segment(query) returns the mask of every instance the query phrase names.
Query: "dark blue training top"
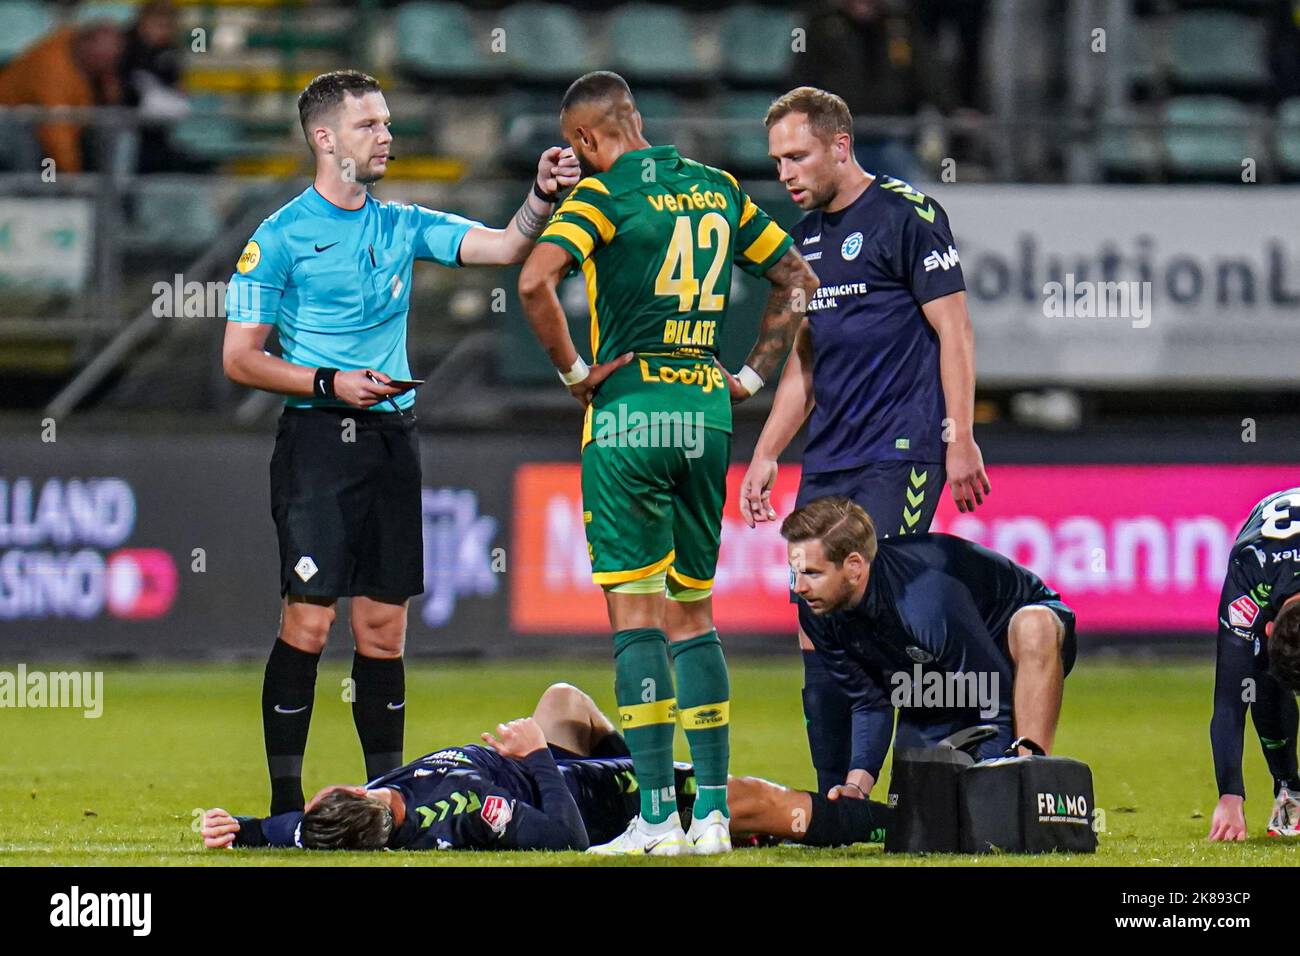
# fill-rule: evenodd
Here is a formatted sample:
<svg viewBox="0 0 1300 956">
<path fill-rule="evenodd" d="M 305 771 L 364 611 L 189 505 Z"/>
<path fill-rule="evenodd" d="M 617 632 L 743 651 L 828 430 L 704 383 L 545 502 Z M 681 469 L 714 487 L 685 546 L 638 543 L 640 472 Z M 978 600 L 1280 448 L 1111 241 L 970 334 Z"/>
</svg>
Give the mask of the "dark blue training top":
<svg viewBox="0 0 1300 956">
<path fill-rule="evenodd" d="M 939 339 L 921 311 L 922 304 L 966 288 L 947 216 L 938 202 L 905 183 L 887 176 L 875 179 L 854 203 L 836 213 L 811 212 L 792 229 L 796 247 L 811 264 L 821 283 L 808 308 L 813 343 L 815 407 L 811 416 L 802 468 L 807 473 L 849 469 L 884 460 L 943 462 L 945 405 L 939 371 Z"/>
<path fill-rule="evenodd" d="M 391 849 L 587 849 L 588 837 L 577 806 L 549 749 L 538 750 L 521 760 L 506 759 L 487 747 L 468 745 L 434 751 L 367 783 L 367 788 L 389 787 L 402 794 L 407 814 L 388 842 Z M 262 819 L 240 817 L 241 830 L 235 843 L 240 846 L 298 846 L 296 832 L 303 816 L 299 810 Z"/>
<path fill-rule="evenodd" d="M 880 539 L 863 599 L 857 606 L 819 616 L 800 600 L 798 622 L 853 703 L 852 767 L 878 777 L 892 738 L 895 675 L 911 678 L 919 664 L 923 673 L 986 675 L 997 675 L 996 715 L 981 722 L 1010 724 L 1012 669 L 1004 638 L 1012 615 L 1023 606 L 1059 600 L 1060 595 L 1029 570 L 994 551 L 964 539 L 938 532 Z"/>
<path fill-rule="evenodd" d="M 1266 496 L 1254 507 L 1232 547 L 1218 611 L 1219 617 L 1214 705 L 1210 730 L 1218 793 L 1245 796 L 1242 768 L 1243 735 L 1247 709 L 1252 707 L 1256 729 L 1266 750 L 1288 747 L 1295 754 L 1295 742 L 1281 739 L 1288 724 L 1293 734 L 1294 728 L 1294 696 L 1268 673 L 1267 624 L 1274 620 L 1283 602 L 1300 591 L 1300 488 L 1293 488 Z M 1254 683 L 1254 694 L 1247 694 L 1248 680 Z M 1276 739 L 1265 736 L 1269 731 L 1279 734 Z"/>
</svg>

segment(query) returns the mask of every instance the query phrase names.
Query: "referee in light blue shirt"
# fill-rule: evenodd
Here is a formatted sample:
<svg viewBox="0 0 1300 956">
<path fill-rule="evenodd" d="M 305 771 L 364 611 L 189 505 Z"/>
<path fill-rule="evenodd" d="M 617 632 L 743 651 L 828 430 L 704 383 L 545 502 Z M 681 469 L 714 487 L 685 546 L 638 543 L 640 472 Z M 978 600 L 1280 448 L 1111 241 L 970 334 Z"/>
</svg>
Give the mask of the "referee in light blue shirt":
<svg viewBox="0 0 1300 956">
<path fill-rule="evenodd" d="M 264 221 L 244 248 L 228 288 L 223 367 L 232 382 L 286 395 L 270 469 L 272 508 L 279 542 L 282 609 L 279 634 L 266 668 L 261 704 L 274 814 L 304 808 L 301 769 L 312 709 L 317 667 L 341 595 L 351 597 L 351 628 L 355 640 L 353 713 L 370 780 L 402 765 L 405 698 L 403 654 L 409 597 L 423 592 L 421 477 L 411 389 L 388 383 L 409 379 L 406 333 L 413 260 L 432 260 L 445 267 L 522 263 L 553 210 L 557 190 L 577 182 L 580 170 L 570 151 L 554 147 L 541 154 L 538 176 L 524 203 L 504 230 L 418 206 L 378 202 L 367 189 L 385 175 L 391 156 L 390 114 L 377 81 L 357 71 L 337 71 L 317 76 L 297 99 L 301 124 L 316 161 L 315 183 Z M 281 357 L 263 351 L 272 326 L 278 330 Z"/>
</svg>

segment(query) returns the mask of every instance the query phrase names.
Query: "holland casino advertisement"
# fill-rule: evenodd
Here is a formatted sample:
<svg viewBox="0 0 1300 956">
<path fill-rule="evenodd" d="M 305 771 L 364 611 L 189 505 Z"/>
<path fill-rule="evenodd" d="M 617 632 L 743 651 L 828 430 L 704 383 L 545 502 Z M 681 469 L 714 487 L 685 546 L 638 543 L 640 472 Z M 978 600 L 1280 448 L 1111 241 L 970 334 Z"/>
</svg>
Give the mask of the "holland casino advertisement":
<svg viewBox="0 0 1300 956">
<path fill-rule="evenodd" d="M 1079 465 L 994 465 L 989 469 L 994 491 L 974 514 L 958 514 L 946 489 L 932 530 L 953 533 L 998 550 L 1034 570 L 1077 611 L 1081 632 L 1215 632 L 1216 608 L 1230 546 L 1252 505 L 1264 495 L 1300 482 L 1295 466 L 1179 465 L 1141 466 Z M 578 467 L 565 462 L 521 466 L 515 480 L 514 566 L 511 577 L 511 623 L 516 631 L 538 634 L 607 629 L 603 599 L 591 580 L 583 533 Z M 735 503 L 745 466 L 732 465 L 713 606 L 719 627 L 777 634 L 791 630 L 795 616 L 788 602 L 789 574 L 777 522 L 747 528 Z M 782 465 L 772 500 L 781 517 L 792 510 L 799 478 L 798 466 Z"/>
<path fill-rule="evenodd" d="M 0 660 L 57 659 L 61 657 L 238 657 L 263 655 L 274 639 L 279 617 L 278 550 L 269 503 L 268 465 L 274 440 L 272 434 L 92 434 L 67 431 L 48 446 L 24 436 L 6 435 L 0 470 Z M 411 601 L 408 652 L 413 656 L 495 649 L 509 642 L 506 595 L 511 478 L 521 457 L 516 444 L 431 435 L 423 444 L 422 528 L 425 545 L 425 592 Z M 331 653 L 351 654 L 346 615 L 340 615 L 331 642 Z"/>
<path fill-rule="evenodd" d="M 89 620 L 106 615 L 122 619 L 159 618 L 170 610 L 177 596 L 178 574 L 173 555 L 159 547 L 132 547 L 137 515 L 136 495 L 128 479 L 113 476 L 88 478 L 0 478 L 0 604 L 0 621 L 38 621 L 55 616 Z"/>
</svg>

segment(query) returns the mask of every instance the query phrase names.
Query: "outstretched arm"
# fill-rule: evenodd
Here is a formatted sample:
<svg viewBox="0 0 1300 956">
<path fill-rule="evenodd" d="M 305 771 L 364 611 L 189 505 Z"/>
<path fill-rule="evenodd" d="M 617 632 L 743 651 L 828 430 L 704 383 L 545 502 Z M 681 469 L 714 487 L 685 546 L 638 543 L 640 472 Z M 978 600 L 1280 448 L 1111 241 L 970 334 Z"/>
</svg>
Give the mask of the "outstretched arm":
<svg viewBox="0 0 1300 956">
<path fill-rule="evenodd" d="M 524 202 L 503 230 L 478 225 L 465 234 L 459 249 L 460 262 L 467 265 L 498 265 L 519 263 L 525 261 L 555 208 L 555 193 L 576 183 L 580 177 L 579 165 L 570 148 L 550 147 L 539 158 L 538 175 Z"/>
</svg>

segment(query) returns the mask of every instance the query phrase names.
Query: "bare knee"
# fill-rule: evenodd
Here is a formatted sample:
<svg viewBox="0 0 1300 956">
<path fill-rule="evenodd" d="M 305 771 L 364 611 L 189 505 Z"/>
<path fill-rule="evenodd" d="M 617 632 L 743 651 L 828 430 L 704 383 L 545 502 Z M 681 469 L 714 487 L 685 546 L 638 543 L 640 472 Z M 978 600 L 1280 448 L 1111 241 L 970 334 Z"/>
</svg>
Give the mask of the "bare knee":
<svg viewBox="0 0 1300 956">
<path fill-rule="evenodd" d="M 288 601 L 283 609 L 279 639 L 295 648 L 308 653 L 320 654 L 325 648 L 330 630 L 335 618 L 335 608 L 333 604 L 323 604 L 295 601 Z"/>
<path fill-rule="evenodd" d="M 587 710 L 591 701 L 587 694 L 575 686 L 565 682 L 558 682 L 549 686 L 543 693 L 538 702 L 537 710 L 560 714 L 575 714 Z"/>
<path fill-rule="evenodd" d="M 1012 658 L 1018 664 L 1045 664 L 1060 658 L 1061 629 L 1059 620 L 1050 609 L 1043 607 L 1024 607 L 1014 615 L 1009 629 L 1008 644 Z"/>
<path fill-rule="evenodd" d="M 684 641 L 707 633 L 714 628 L 711 597 L 687 602 L 670 599 L 666 601 L 665 628 L 668 638 L 672 642 Z"/>
<path fill-rule="evenodd" d="M 358 617 L 354 609 L 352 629 L 357 651 L 364 656 L 385 659 L 399 658 L 403 655 L 406 630 L 406 617 L 405 612 L 371 617 Z"/>
</svg>

